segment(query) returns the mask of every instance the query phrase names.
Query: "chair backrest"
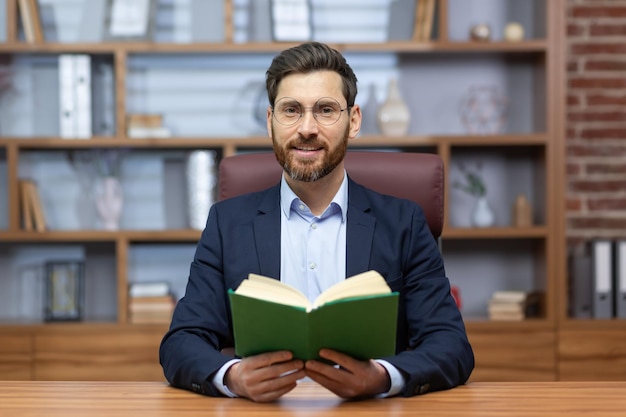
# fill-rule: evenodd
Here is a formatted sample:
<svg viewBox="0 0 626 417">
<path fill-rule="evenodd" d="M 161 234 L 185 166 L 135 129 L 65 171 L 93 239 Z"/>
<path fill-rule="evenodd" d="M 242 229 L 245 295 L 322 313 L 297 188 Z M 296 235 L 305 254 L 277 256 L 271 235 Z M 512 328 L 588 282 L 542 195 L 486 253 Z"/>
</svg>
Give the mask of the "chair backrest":
<svg viewBox="0 0 626 417">
<path fill-rule="evenodd" d="M 443 222 L 444 187 L 444 173 L 442 160 L 438 155 L 425 153 L 367 151 L 350 151 L 346 153 L 345 166 L 348 175 L 355 181 L 378 192 L 411 200 L 419 204 L 424 211 L 431 232 L 437 239 L 442 232 Z M 282 170 L 273 153 L 265 152 L 238 155 L 227 157 L 220 162 L 219 175 L 219 200 L 255 191 L 259 191 L 278 184 Z"/>
</svg>

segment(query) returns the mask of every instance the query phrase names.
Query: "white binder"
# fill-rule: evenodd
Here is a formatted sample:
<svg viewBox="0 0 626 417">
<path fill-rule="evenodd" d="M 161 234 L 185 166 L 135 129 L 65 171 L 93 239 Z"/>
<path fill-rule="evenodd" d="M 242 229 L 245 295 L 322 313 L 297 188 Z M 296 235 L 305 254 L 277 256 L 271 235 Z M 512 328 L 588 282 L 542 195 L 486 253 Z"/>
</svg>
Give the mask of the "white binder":
<svg viewBox="0 0 626 417">
<path fill-rule="evenodd" d="M 76 128 L 75 137 L 80 138 L 90 138 L 92 135 L 92 107 L 91 86 L 92 82 L 91 77 L 91 56 L 84 54 L 74 56 L 75 70 L 75 79 L 76 115 Z"/>
<path fill-rule="evenodd" d="M 613 250 L 613 243 L 609 240 L 597 240 L 592 242 L 593 275 L 594 279 L 593 310 L 593 317 L 597 319 L 608 319 L 613 317 Z"/>
<path fill-rule="evenodd" d="M 70 54 L 61 54 L 58 59 L 59 67 L 59 100 L 60 112 L 59 116 L 60 128 L 60 136 L 63 138 L 73 138 L 76 134 L 76 107 L 74 85 L 75 76 L 74 71 L 74 56 Z"/>
</svg>

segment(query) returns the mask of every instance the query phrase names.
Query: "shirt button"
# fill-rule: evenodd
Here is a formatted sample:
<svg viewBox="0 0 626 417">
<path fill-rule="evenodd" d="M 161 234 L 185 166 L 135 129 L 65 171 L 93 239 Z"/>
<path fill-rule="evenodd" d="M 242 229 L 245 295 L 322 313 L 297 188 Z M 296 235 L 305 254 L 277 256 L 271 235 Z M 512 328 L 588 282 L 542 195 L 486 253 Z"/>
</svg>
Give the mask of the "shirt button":
<svg viewBox="0 0 626 417">
<path fill-rule="evenodd" d="M 303 211 L 305 208 L 304 204 L 301 204 L 298 206 L 299 210 Z"/>
<path fill-rule="evenodd" d="M 315 230 L 317 227 L 316 223 L 314 223 L 311 225 L 311 229 Z"/>
<path fill-rule="evenodd" d="M 316 264 L 313 262 L 312 261 L 309 265 L 309 269 L 313 270 L 314 269 L 316 268 Z"/>
</svg>

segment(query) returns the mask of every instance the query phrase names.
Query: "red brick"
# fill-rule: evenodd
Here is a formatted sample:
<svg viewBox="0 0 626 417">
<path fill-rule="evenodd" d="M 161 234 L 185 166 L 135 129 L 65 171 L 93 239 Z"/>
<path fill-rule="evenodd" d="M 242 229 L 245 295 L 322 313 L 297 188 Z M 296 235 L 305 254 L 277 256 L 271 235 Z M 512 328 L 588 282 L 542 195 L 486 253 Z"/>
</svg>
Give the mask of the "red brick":
<svg viewBox="0 0 626 417">
<path fill-rule="evenodd" d="M 584 55 L 607 54 L 622 54 L 626 53 L 626 44 L 621 42 L 617 43 L 610 43 L 604 42 L 602 43 L 579 43 L 570 45 L 570 50 L 573 55 Z"/>
<path fill-rule="evenodd" d="M 576 211 L 580 211 L 581 210 L 583 205 L 581 199 L 577 198 L 568 198 L 566 201 L 566 208 L 568 212 Z"/>
<path fill-rule="evenodd" d="M 587 205 L 590 211 L 621 211 L 626 210 L 626 199 L 612 198 L 600 198 L 596 199 L 592 198 L 587 201 Z"/>
<path fill-rule="evenodd" d="M 619 106 L 626 105 L 626 94 L 622 93 L 618 95 L 611 95 L 611 92 L 607 91 L 608 92 L 597 94 L 589 94 L 586 98 L 587 105 L 594 106 L 617 105 Z"/>
<path fill-rule="evenodd" d="M 604 157 L 608 156 L 617 157 L 622 157 L 626 156 L 626 149 L 622 146 L 616 146 L 604 144 L 600 145 L 595 142 L 592 141 L 588 144 L 574 144 L 576 145 L 567 144 L 566 149 L 566 155 L 569 157 Z"/>
<path fill-rule="evenodd" d="M 626 121 L 626 112 L 620 111 L 605 111 L 601 112 L 597 111 L 570 111 L 567 115 L 567 120 L 571 122 L 619 122 Z"/>
<path fill-rule="evenodd" d="M 588 174 L 626 174 L 626 164 L 622 163 L 612 163 L 608 162 L 606 163 L 590 163 L 586 165 Z"/>
<path fill-rule="evenodd" d="M 622 23 L 615 24 L 592 24 L 589 29 L 590 35 L 595 36 L 626 36 L 626 24 Z"/>
<path fill-rule="evenodd" d="M 597 18 L 599 17 L 616 18 L 626 17 L 626 6 L 608 6 L 606 1 L 599 5 L 589 5 L 575 6 L 571 7 L 570 16 L 577 18 Z"/>
<path fill-rule="evenodd" d="M 567 105 L 570 106 L 579 106 L 581 103 L 581 101 L 579 97 L 578 96 L 569 94 L 568 96 L 567 94 Z"/>
<path fill-rule="evenodd" d="M 602 193 L 613 192 L 626 191 L 626 180 L 613 180 L 601 179 L 595 180 L 583 179 L 579 180 L 576 179 L 569 181 L 569 187 L 573 192 L 590 193 Z"/>
<path fill-rule="evenodd" d="M 592 139 L 626 139 L 626 127 L 621 128 L 585 128 L 581 130 L 580 135 L 581 138 Z"/>
<path fill-rule="evenodd" d="M 566 228 L 574 230 L 587 229 L 598 229 L 612 231 L 618 234 L 622 231 L 626 229 L 626 218 L 612 218 L 600 215 L 600 216 L 585 218 L 569 218 L 566 222 Z"/>
<path fill-rule="evenodd" d="M 619 61 L 613 60 L 609 61 L 603 60 L 602 61 L 598 60 L 590 60 L 585 63 L 584 68 L 585 71 L 626 71 L 626 61 Z"/>
<path fill-rule="evenodd" d="M 568 82 L 568 87 L 571 89 L 621 89 L 626 88 L 626 77 L 622 78 L 594 78 L 572 77 Z"/>
<path fill-rule="evenodd" d="M 568 23 L 567 26 L 567 36 L 570 37 L 575 37 L 580 36 L 585 33 L 585 28 L 580 25 L 572 23 Z"/>
</svg>

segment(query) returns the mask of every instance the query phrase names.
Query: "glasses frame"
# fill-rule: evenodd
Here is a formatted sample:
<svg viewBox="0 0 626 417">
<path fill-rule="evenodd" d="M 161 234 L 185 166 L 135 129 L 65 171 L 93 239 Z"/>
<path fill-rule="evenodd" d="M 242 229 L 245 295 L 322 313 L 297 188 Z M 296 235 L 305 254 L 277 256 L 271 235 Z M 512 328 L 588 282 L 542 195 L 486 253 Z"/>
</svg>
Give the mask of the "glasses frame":
<svg viewBox="0 0 626 417">
<path fill-rule="evenodd" d="M 300 122 L 307 110 L 311 111 L 314 118 L 317 123 L 323 126 L 331 126 L 335 124 L 340 120 L 342 115 L 344 111 L 349 110 L 353 107 L 348 105 L 344 108 L 341 108 L 341 105 L 338 100 L 332 97 L 322 97 L 316 100 L 313 106 L 305 107 L 307 106 L 302 106 L 300 102 L 294 98 L 286 96 L 288 97 L 281 97 L 276 103 L 280 102 L 281 100 L 290 99 L 299 105 L 302 110 L 298 118 L 291 123 L 286 123 L 282 122 L 276 117 L 275 106 L 272 106 L 272 114 L 274 119 L 278 123 L 283 126 L 293 126 Z M 327 124 L 320 121 L 317 115 L 313 110 L 318 104 L 322 99 L 331 99 L 339 104 L 339 115 L 335 121 Z"/>
</svg>

